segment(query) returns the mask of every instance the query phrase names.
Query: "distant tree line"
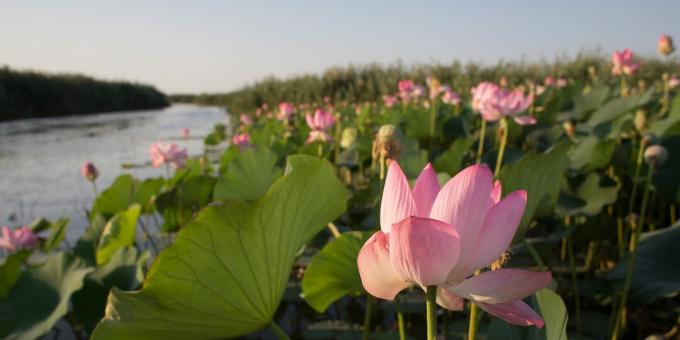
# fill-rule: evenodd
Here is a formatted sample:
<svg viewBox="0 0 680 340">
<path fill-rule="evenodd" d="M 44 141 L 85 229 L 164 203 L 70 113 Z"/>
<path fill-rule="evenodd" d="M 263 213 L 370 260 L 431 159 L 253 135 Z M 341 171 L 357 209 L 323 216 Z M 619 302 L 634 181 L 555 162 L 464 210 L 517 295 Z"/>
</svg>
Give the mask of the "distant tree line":
<svg viewBox="0 0 680 340">
<path fill-rule="evenodd" d="M 401 63 L 384 66 L 379 64 L 357 65 L 330 68 L 320 75 L 305 75 L 283 79 L 272 76 L 233 92 L 228 93 L 180 94 L 170 96 L 171 101 L 224 106 L 232 113 L 251 112 L 265 103 L 271 106 L 283 101 L 298 103 L 318 103 L 326 96 L 335 102 L 346 101 L 358 102 L 379 100 L 383 95 L 396 93 L 397 82 L 401 79 L 411 79 L 425 86 L 425 76 L 432 75 L 443 83 L 451 84 L 456 91 L 466 91 L 482 80 L 497 81 L 504 76 L 510 86 L 529 79 L 541 84 L 546 76 L 580 79 L 588 76 L 591 71 L 603 80 L 613 84 L 619 80 L 612 78 L 610 58 L 596 53 L 583 53 L 574 58 L 561 58 L 551 62 L 500 62 L 495 65 L 486 66 L 475 63 L 464 64 L 458 61 L 448 64 L 425 64 L 406 66 Z M 639 58 L 643 65 L 633 80 L 635 85 L 641 80 L 650 84 L 658 79 L 663 72 L 676 72 L 680 76 L 680 62 L 676 59 L 663 60 L 652 58 Z"/>
<path fill-rule="evenodd" d="M 168 105 L 168 101 L 165 95 L 152 86 L 119 81 L 103 81 L 80 75 L 66 74 L 48 74 L 30 71 L 17 71 L 5 66 L 0 69 L 0 120 L 5 120 L 91 113 L 113 111 L 147 109 L 160 108 Z"/>
</svg>

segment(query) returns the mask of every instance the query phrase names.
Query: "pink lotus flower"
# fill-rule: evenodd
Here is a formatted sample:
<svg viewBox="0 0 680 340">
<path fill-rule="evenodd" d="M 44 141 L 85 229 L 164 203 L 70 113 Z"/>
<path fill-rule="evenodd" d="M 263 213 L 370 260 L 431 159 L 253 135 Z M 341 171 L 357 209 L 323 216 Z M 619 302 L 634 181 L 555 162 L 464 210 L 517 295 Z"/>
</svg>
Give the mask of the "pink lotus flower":
<svg viewBox="0 0 680 340">
<path fill-rule="evenodd" d="M 190 135 L 190 131 L 189 128 L 182 128 L 181 133 L 183 138 L 188 139 Z"/>
<path fill-rule="evenodd" d="M 544 81 L 544 85 L 547 87 L 554 86 L 555 88 L 560 89 L 567 86 L 568 84 L 567 80 L 563 78 L 559 78 L 555 79 L 549 76 L 547 77 L 546 77 Z"/>
<path fill-rule="evenodd" d="M 675 51 L 675 47 L 672 39 L 669 35 L 663 34 L 658 39 L 657 49 L 662 55 L 666 56 L 674 52 Z"/>
<path fill-rule="evenodd" d="M 533 95 L 524 96 L 521 90 L 517 89 L 512 91 L 507 91 L 493 83 L 487 82 L 482 82 L 471 90 L 473 96 L 472 101 L 472 105 L 473 109 L 481 114 L 483 119 L 490 122 L 494 122 L 504 117 L 512 117 L 517 124 L 524 125 L 531 125 L 536 124 L 535 118 L 528 116 L 520 116 L 519 113 L 525 111 L 533 101 Z"/>
<path fill-rule="evenodd" d="M 312 131 L 310 131 L 309 136 L 306 142 L 311 143 L 315 141 L 328 142 L 332 140 L 332 137 L 326 132 L 330 127 L 334 125 L 335 119 L 332 113 L 321 109 L 317 109 L 314 114 L 307 113 L 305 118 L 308 125 Z"/>
<path fill-rule="evenodd" d="M 241 133 L 243 134 L 237 134 L 232 137 L 232 143 L 240 148 L 249 147 L 251 144 L 251 140 L 250 135 L 246 133 Z"/>
<path fill-rule="evenodd" d="M 640 67 L 640 64 L 635 62 L 633 59 L 633 52 L 629 49 L 625 49 L 622 51 L 615 51 L 612 55 L 612 61 L 613 65 L 612 72 L 613 75 L 620 75 L 624 74 L 629 76 L 634 74 L 636 70 Z"/>
<path fill-rule="evenodd" d="M 412 92 L 413 96 L 417 98 L 422 96 L 424 95 L 426 91 L 425 87 L 424 87 L 420 85 L 416 85 L 413 90 Z"/>
<path fill-rule="evenodd" d="M 400 93 L 410 93 L 414 91 L 415 87 L 415 86 L 412 80 L 400 80 L 398 83 L 398 89 Z"/>
<path fill-rule="evenodd" d="M 94 165 L 94 164 L 89 161 L 86 161 L 81 168 L 81 173 L 83 177 L 92 182 L 93 181 L 99 176 L 99 173 L 97 169 Z"/>
<path fill-rule="evenodd" d="M 2 234 L 0 236 L 0 249 L 4 249 L 9 252 L 12 252 L 23 249 L 29 249 L 34 248 L 37 244 L 38 238 L 29 227 L 25 226 L 12 230 L 7 226 L 3 226 L 1 229 Z"/>
<path fill-rule="evenodd" d="M 461 99 L 459 95 L 454 91 L 449 88 L 446 88 L 442 96 L 442 102 L 452 105 L 457 105 L 460 103 Z"/>
<path fill-rule="evenodd" d="M 277 117 L 277 119 L 282 121 L 289 120 L 295 111 L 295 107 L 291 104 L 287 102 L 283 102 L 279 104 L 279 111 Z"/>
<path fill-rule="evenodd" d="M 245 125 L 248 126 L 253 124 L 253 118 L 249 115 L 245 114 L 241 114 L 240 117 L 240 122 Z"/>
<path fill-rule="evenodd" d="M 672 89 L 680 85 L 680 78 L 676 75 L 672 75 L 668 81 L 668 85 L 669 89 Z"/>
<path fill-rule="evenodd" d="M 175 169 L 183 167 L 185 161 L 188 157 L 188 153 L 187 149 L 179 149 L 178 145 L 173 143 L 171 144 L 166 144 L 160 141 L 153 144 L 150 148 L 150 154 L 153 167 L 159 167 L 164 164 L 168 164 Z"/>
<path fill-rule="evenodd" d="M 398 99 L 396 96 L 384 95 L 382 98 L 383 102 L 385 107 L 390 108 L 394 106 L 397 103 Z"/>
<path fill-rule="evenodd" d="M 524 190 L 514 191 L 501 200 L 501 185 L 497 181 L 494 185 L 492 172 L 484 165 L 473 165 L 463 170 L 441 188 L 436 175 L 430 164 L 425 167 L 411 189 L 403 172 L 396 162 L 392 162 L 388 170 L 381 204 L 380 217 L 381 230 L 375 233 L 360 250 L 357 261 L 362 283 L 367 292 L 379 298 L 391 300 L 402 290 L 410 286 L 437 286 L 437 304 L 451 310 L 463 310 L 463 299 L 469 300 L 491 314 L 517 325 L 542 327 L 544 323 L 540 316 L 521 300 L 548 285 L 552 278 L 550 272 L 537 272 L 514 269 L 504 269 L 484 272 L 477 276 L 470 276 L 478 269 L 489 265 L 502 256 L 511 242 L 521 219 L 526 205 L 527 194 Z"/>
</svg>

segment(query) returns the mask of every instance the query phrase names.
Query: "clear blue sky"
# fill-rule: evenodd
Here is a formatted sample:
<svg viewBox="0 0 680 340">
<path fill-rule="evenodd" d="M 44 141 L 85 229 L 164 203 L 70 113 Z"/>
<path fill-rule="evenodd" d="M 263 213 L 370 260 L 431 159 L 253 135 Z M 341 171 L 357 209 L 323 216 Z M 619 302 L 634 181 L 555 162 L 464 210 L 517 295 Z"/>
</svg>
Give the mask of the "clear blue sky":
<svg viewBox="0 0 680 340">
<path fill-rule="evenodd" d="M 552 59 L 559 55 L 574 55 L 577 51 L 598 49 L 604 53 L 627 47 L 642 55 L 654 55 L 657 37 L 663 32 L 680 39 L 680 0 L 502 1 L 380 1 L 376 0 L 312 1 L 65 1 L 17 0 L 0 4 L 0 63 L 15 68 L 65 72 L 77 72 L 108 79 L 124 79 L 150 83 L 169 93 L 181 92 L 228 91 L 270 75 L 287 76 L 310 72 L 320 72 L 330 66 L 372 62 L 448 62 L 454 59 L 494 63 L 499 60 Z"/>
</svg>

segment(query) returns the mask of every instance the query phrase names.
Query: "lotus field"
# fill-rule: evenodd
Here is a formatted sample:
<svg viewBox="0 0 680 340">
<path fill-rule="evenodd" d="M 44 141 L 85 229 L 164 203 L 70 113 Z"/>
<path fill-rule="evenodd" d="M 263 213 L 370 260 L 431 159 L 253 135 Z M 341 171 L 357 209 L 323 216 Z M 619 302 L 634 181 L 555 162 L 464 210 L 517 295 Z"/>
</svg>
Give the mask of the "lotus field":
<svg viewBox="0 0 680 340">
<path fill-rule="evenodd" d="M 430 77 L 423 81 L 403 79 L 394 84 L 393 93 L 372 102 L 335 101 L 263 103 L 256 111 L 232 113 L 229 123 L 217 125 L 205 139 L 205 154 L 190 158 L 181 145 L 158 142 L 150 147 L 151 166 L 164 168 L 164 177 L 139 179 L 123 173 L 107 188 L 96 187 L 99 172 L 117 172 L 88 162 L 82 168 L 83 181 L 91 181 L 95 198 L 88 210 L 89 226 L 76 242 L 64 242 L 68 220 L 39 219 L 22 226 L 3 227 L 0 242 L 5 259 L 0 268 L 0 337 L 10 339 L 58 338 L 127 339 L 571 339 L 631 339 L 680 336 L 680 304 L 676 295 L 680 287 L 680 226 L 677 222 L 680 197 L 680 78 L 671 72 L 655 75 L 652 81 L 636 82 L 634 76 L 646 67 L 628 49 L 614 52 L 608 70 L 583 72 L 581 77 L 553 76 L 510 83 L 504 78 L 485 80 L 467 88 Z M 662 36 L 658 50 L 666 56 L 673 52 L 672 39 Z"/>
</svg>

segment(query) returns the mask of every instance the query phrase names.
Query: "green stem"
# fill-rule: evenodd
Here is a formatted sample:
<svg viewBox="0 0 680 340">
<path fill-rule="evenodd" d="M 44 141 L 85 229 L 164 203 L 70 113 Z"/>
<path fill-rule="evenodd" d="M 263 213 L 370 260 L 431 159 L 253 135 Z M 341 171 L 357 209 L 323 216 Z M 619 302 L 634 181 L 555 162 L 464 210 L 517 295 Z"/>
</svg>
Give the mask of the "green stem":
<svg viewBox="0 0 680 340">
<path fill-rule="evenodd" d="M 625 76 L 622 74 L 620 78 L 621 81 L 620 96 L 623 97 L 627 96 L 628 92 L 628 88 Z"/>
<path fill-rule="evenodd" d="M 581 323 L 580 302 L 580 298 L 576 268 L 572 238 L 571 239 L 571 235 L 567 240 L 568 246 L 568 251 L 570 268 L 573 288 L 574 292 L 575 306 L 576 323 L 577 333 L 577 339 L 581 339 Z"/>
<path fill-rule="evenodd" d="M 323 157 L 323 144 L 319 142 L 318 145 L 318 157 L 321 158 Z"/>
<path fill-rule="evenodd" d="M 374 306 L 376 301 L 374 297 L 370 295 L 367 296 L 366 308 L 364 318 L 363 340 L 367 340 L 370 338 L 371 322 L 371 318 Z"/>
<path fill-rule="evenodd" d="M 96 200 L 98 196 L 98 192 L 95 180 L 91 181 L 94 195 L 94 199 Z"/>
<path fill-rule="evenodd" d="M 643 218 L 645 215 L 651 186 L 651 182 L 654 170 L 654 164 L 652 163 L 649 167 L 645 183 L 645 188 L 640 209 L 640 214 L 639 223 L 631 224 L 636 227 L 632 234 L 629 264 L 625 280 L 618 309 L 615 314 L 616 320 L 613 331 L 612 339 L 618 339 L 622 330 L 621 326 L 624 321 L 627 300 L 631 285 L 634 272 L 637 253 L 637 249 L 644 222 Z"/>
<path fill-rule="evenodd" d="M 468 340 L 475 340 L 476 338 L 478 327 L 477 323 L 479 311 L 477 306 L 475 304 L 471 303 L 470 303 L 470 315 L 468 331 Z"/>
<path fill-rule="evenodd" d="M 486 125 L 486 120 L 482 119 L 481 123 L 480 136 L 478 148 L 476 158 L 476 164 L 480 164 L 483 151 L 485 137 Z"/>
<path fill-rule="evenodd" d="M 501 140 L 498 153 L 494 174 L 495 178 L 500 172 L 501 167 L 506 146 L 507 143 L 508 129 L 507 121 L 504 117 L 500 122 L 499 128 L 501 128 Z"/>
<path fill-rule="evenodd" d="M 437 112 L 437 105 L 436 100 L 433 100 L 432 103 L 431 107 L 430 120 L 430 135 L 432 139 L 434 139 L 435 133 L 436 118 Z"/>
<path fill-rule="evenodd" d="M 274 322 L 272 322 L 269 327 L 270 329 L 276 336 L 279 340 L 288 340 L 291 338 Z"/>
<path fill-rule="evenodd" d="M 400 340 L 406 340 L 406 330 L 404 318 L 404 315 L 401 309 L 401 300 L 399 296 L 395 301 L 396 301 L 397 313 L 397 318 Z"/>
<path fill-rule="evenodd" d="M 640 136 L 639 148 L 636 161 L 636 166 L 633 179 L 631 196 L 629 200 L 627 215 L 629 218 L 632 213 L 633 208 L 637 192 L 637 181 L 640 175 L 641 170 L 644 157 L 644 147 L 645 149 L 644 137 Z"/>
<path fill-rule="evenodd" d="M 437 332 L 436 306 L 436 296 L 437 286 L 427 286 L 426 291 L 426 308 L 427 330 L 427 340 L 436 340 Z"/>
</svg>

